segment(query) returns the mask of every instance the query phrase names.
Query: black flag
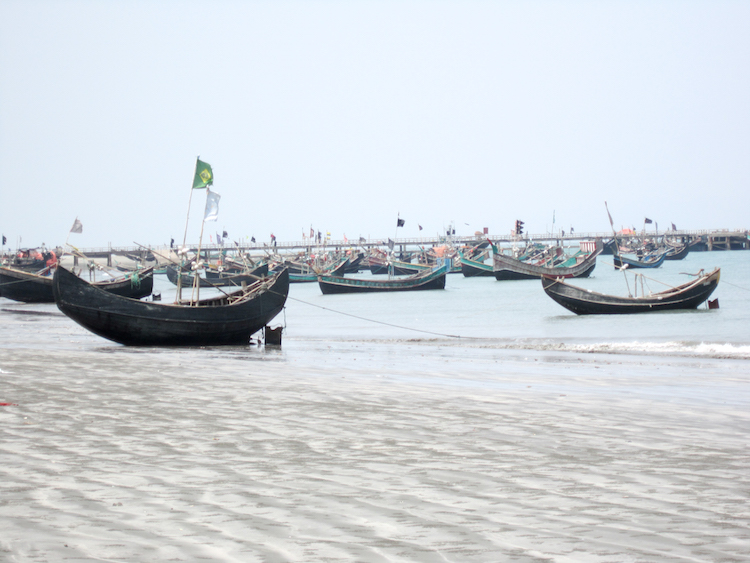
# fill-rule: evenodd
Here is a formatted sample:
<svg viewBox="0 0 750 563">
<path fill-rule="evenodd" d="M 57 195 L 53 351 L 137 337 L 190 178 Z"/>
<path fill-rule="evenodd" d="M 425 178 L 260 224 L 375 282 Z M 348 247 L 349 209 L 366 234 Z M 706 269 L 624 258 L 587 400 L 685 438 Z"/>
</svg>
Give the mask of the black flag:
<svg viewBox="0 0 750 563">
<path fill-rule="evenodd" d="M 5 235 L 2 235 L 2 243 L 3 247 L 7 242 L 7 239 Z"/>
<path fill-rule="evenodd" d="M 403 227 L 405 223 L 405 220 L 400 218 L 398 218 L 397 221 L 397 227 Z"/>
<path fill-rule="evenodd" d="M 390 239 L 388 239 L 388 248 L 391 250 L 393 250 L 395 245 L 394 241 Z"/>
<path fill-rule="evenodd" d="M 644 221 L 645 224 L 651 224 L 652 222 L 652 220 L 648 218 L 645 218 Z"/>
</svg>

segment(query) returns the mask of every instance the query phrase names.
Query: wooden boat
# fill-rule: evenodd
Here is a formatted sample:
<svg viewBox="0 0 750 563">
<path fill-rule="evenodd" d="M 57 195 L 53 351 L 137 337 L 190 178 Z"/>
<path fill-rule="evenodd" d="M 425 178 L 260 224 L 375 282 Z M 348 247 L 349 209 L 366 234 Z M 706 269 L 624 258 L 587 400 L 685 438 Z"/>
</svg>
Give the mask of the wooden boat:
<svg viewBox="0 0 750 563">
<path fill-rule="evenodd" d="M 666 252 L 659 252 L 659 253 L 647 255 L 641 258 L 627 256 L 623 254 L 615 254 L 613 255 L 615 269 L 620 269 L 625 266 L 629 268 L 657 268 L 661 266 L 666 257 Z"/>
<path fill-rule="evenodd" d="M 0 296 L 13 300 L 29 303 L 54 303 L 54 298 L 52 291 L 52 277 L 8 267 L 0 267 Z"/>
<path fill-rule="evenodd" d="M 465 255 L 459 251 L 461 273 L 466 277 L 490 277 L 494 276 L 493 264 L 488 264 L 483 261 L 477 260 Z"/>
<path fill-rule="evenodd" d="M 538 279 L 545 275 L 564 278 L 579 277 L 589 277 L 596 265 L 596 258 L 601 253 L 602 245 L 597 243 L 592 251 L 581 251 L 551 265 L 549 261 L 545 261 L 542 265 L 517 259 L 497 252 L 493 253 L 493 272 L 497 281 L 515 280 Z"/>
<path fill-rule="evenodd" d="M 323 274 L 318 277 L 318 283 L 323 294 L 358 293 L 405 291 L 439 289 L 444 289 L 449 263 L 441 266 L 408 276 L 383 280 L 379 279 L 375 280 L 371 279 L 349 278 L 340 276 Z"/>
<path fill-rule="evenodd" d="M 685 258 L 689 253 L 690 247 L 687 243 L 678 247 L 669 245 L 667 247 L 668 249 L 666 253 L 665 260 L 681 260 Z"/>
<path fill-rule="evenodd" d="M 288 294 L 289 282 L 288 271 L 284 269 L 273 276 L 231 293 L 194 302 L 166 303 L 133 299 L 112 294 L 84 281 L 65 268 L 57 268 L 53 280 L 53 289 L 57 306 L 66 315 L 85 328 L 102 337 L 125 345 L 172 346 L 246 345 L 254 333 L 266 326 L 283 308 Z"/>
<path fill-rule="evenodd" d="M 153 284 L 154 266 L 143 269 L 130 272 L 122 276 L 106 280 L 91 283 L 90 284 L 113 294 L 134 299 L 139 299 L 151 295 L 153 290 Z"/>
<path fill-rule="evenodd" d="M 206 270 L 205 277 L 199 277 L 199 283 L 201 288 L 220 287 L 238 287 L 244 284 L 249 285 L 268 274 L 268 264 L 264 263 L 252 270 L 241 273 L 225 272 Z M 189 272 L 183 269 L 182 273 L 178 275 L 179 271 L 179 266 L 173 265 L 166 265 L 166 272 L 168 280 L 175 285 L 179 284 L 183 287 L 192 287 L 195 279 L 193 272 Z"/>
<path fill-rule="evenodd" d="M 358 273 L 363 266 L 362 264 L 365 259 L 365 253 L 359 253 L 356 258 L 352 259 L 350 258 L 344 273 Z"/>
<path fill-rule="evenodd" d="M 53 284 L 53 277 L 49 275 L 42 275 L 9 268 L 0 268 L 0 295 L 9 299 L 29 303 L 54 303 Z M 107 280 L 95 282 L 91 284 L 111 293 L 136 299 L 150 295 L 153 290 L 153 267 L 139 271 L 133 272 Z"/>
<path fill-rule="evenodd" d="M 708 298 L 716 288 L 720 277 L 720 269 L 718 268 L 708 274 L 702 274 L 694 280 L 687 283 L 665 291 L 637 297 L 620 297 L 600 293 L 570 285 L 557 278 L 546 276 L 542 278 L 542 284 L 545 292 L 555 301 L 569 310 L 579 315 L 590 314 L 627 314 L 682 309 L 695 309 Z"/>
<path fill-rule="evenodd" d="M 373 275 L 389 275 L 404 276 L 416 274 L 426 270 L 430 270 L 432 267 L 428 265 L 392 260 L 375 261 L 371 258 L 369 266 L 370 270 Z"/>
<path fill-rule="evenodd" d="M 349 263 L 349 258 L 344 258 L 339 261 L 334 263 L 323 269 L 319 270 L 311 266 L 309 268 L 309 272 L 305 273 L 290 273 L 290 283 L 301 283 L 316 282 L 320 274 L 328 274 L 338 276 L 344 276 L 347 267 Z"/>
</svg>

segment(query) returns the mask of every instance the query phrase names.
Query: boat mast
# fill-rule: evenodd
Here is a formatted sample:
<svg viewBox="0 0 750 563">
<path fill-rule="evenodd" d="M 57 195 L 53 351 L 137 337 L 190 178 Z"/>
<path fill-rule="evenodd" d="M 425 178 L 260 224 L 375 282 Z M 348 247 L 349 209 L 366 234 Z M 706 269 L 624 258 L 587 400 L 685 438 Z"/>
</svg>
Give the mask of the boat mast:
<svg viewBox="0 0 750 563">
<path fill-rule="evenodd" d="M 190 210 L 194 185 L 190 191 L 186 220 L 186 224 L 184 233 L 183 242 L 181 249 L 178 249 L 178 257 L 179 255 L 179 250 L 186 252 L 186 239 L 188 227 Z M 177 293 L 176 302 L 181 301 L 182 286 L 181 279 L 183 267 L 183 259 L 180 258 L 177 274 Z M 199 154 L 196 158 L 196 160 L 193 177 L 196 178 L 199 159 Z M 184 257 L 188 256 L 185 252 Z"/>
<path fill-rule="evenodd" d="M 605 206 L 611 226 L 613 233 L 613 239 L 615 243 L 615 255 L 619 257 L 619 243 L 617 239 L 612 218 L 610 213 L 608 209 L 607 203 L 605 200 Z M 628 291 L 628 295 L 632 297 L 627 279 L 627 276 L 625 271 L 625 267 L 623 266 L 621 261 L 620 269 L 622 270 L 626 283 L 626 287 Z"/>
</svg>

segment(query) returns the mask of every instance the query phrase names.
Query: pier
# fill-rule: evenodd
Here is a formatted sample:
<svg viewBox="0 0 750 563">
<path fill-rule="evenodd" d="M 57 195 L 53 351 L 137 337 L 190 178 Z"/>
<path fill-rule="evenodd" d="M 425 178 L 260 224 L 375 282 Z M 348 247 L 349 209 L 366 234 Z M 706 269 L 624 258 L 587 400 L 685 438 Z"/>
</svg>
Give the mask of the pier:
<svg viewBox="0 0 750 563">
<path fill-rule="evenodd" d="M 487 240 L 503 246 L 515 244 L 521 246 L 529 242 L 550 243 L 557 241 L 572 246 L 578 245 L 580 241 L 601 239 L 607 241 L 613 238 L 612 232 L 576 232 L 563 235 L 548 233 L 543 234 L 501 235 L 490 234 L 456 235 L 416 238 L 397 238 L 381 237 L 365 239 L 323 239 L 319 241 L 309 239 L 300 241 L 241 243 L 237 245 L 229 240 L 224 244 L 201 244 L 201 250 L 211 254 L 224 250 L 241 252 L 259 256 L 275 254 L 296 254 L 302 252 L 324 252 L 357 248 L 367 250 L 374 248 L 389 249 L 391 242 L 395 251 L 402 252 L 416 251 L 442 245 L 460 246 L 475 245 Z M 750 250 L 749 230 L 741 230 L 680 230 L 657 233 L 640 233 L 616 235 L 623 242 L 636 238 L 667 238 L 692 242 L 691 251 Z M 112 256 L 123 256 L 145 260 L 152 252 L 165 255 L 176 250 L 168 245 L 114 247 L 79 249 L 84 255 L 93 259 L 105 259 L 110 267 L 113 263 Z M 187 245 L 189 250 L 195 252 L 199 246 L 195 243 Z"/>
</svg>

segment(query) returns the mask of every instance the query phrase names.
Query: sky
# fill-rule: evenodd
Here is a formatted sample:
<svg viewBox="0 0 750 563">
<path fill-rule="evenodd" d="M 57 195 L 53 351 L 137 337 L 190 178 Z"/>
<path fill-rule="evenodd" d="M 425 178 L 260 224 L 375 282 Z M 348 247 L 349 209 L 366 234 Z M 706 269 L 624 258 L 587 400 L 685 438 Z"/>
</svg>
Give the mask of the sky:
<svg viewBox="0 0 750 563">
<path fill-rule="evenodd" d="M 531 235 L 575 228 L 575 232 L 610 232 L 605 200 L 616 227 L 643 228 L 647 216 L 661 229 L 750 229 L 750 1 L 488 1 L 458 0 L 338 1 L 0 0 L 0 229 L 12 248 L 69 244 L 86 249 L 199 241 L 207 191 L 191 189 L 197 156 L 212 166 L 220 200 L 218 221 L 205 223 L 204 241 L 226 230 L 229 240 L 300 241 L 312 228 L 335 239 L 431 237 L 453 225 L 460 236 L 487 229 L 491 235 L 507 235 L 519 219 Z M 83 233 L 69 233 L 76 217 L 83 223 Z"/>
</svg>

